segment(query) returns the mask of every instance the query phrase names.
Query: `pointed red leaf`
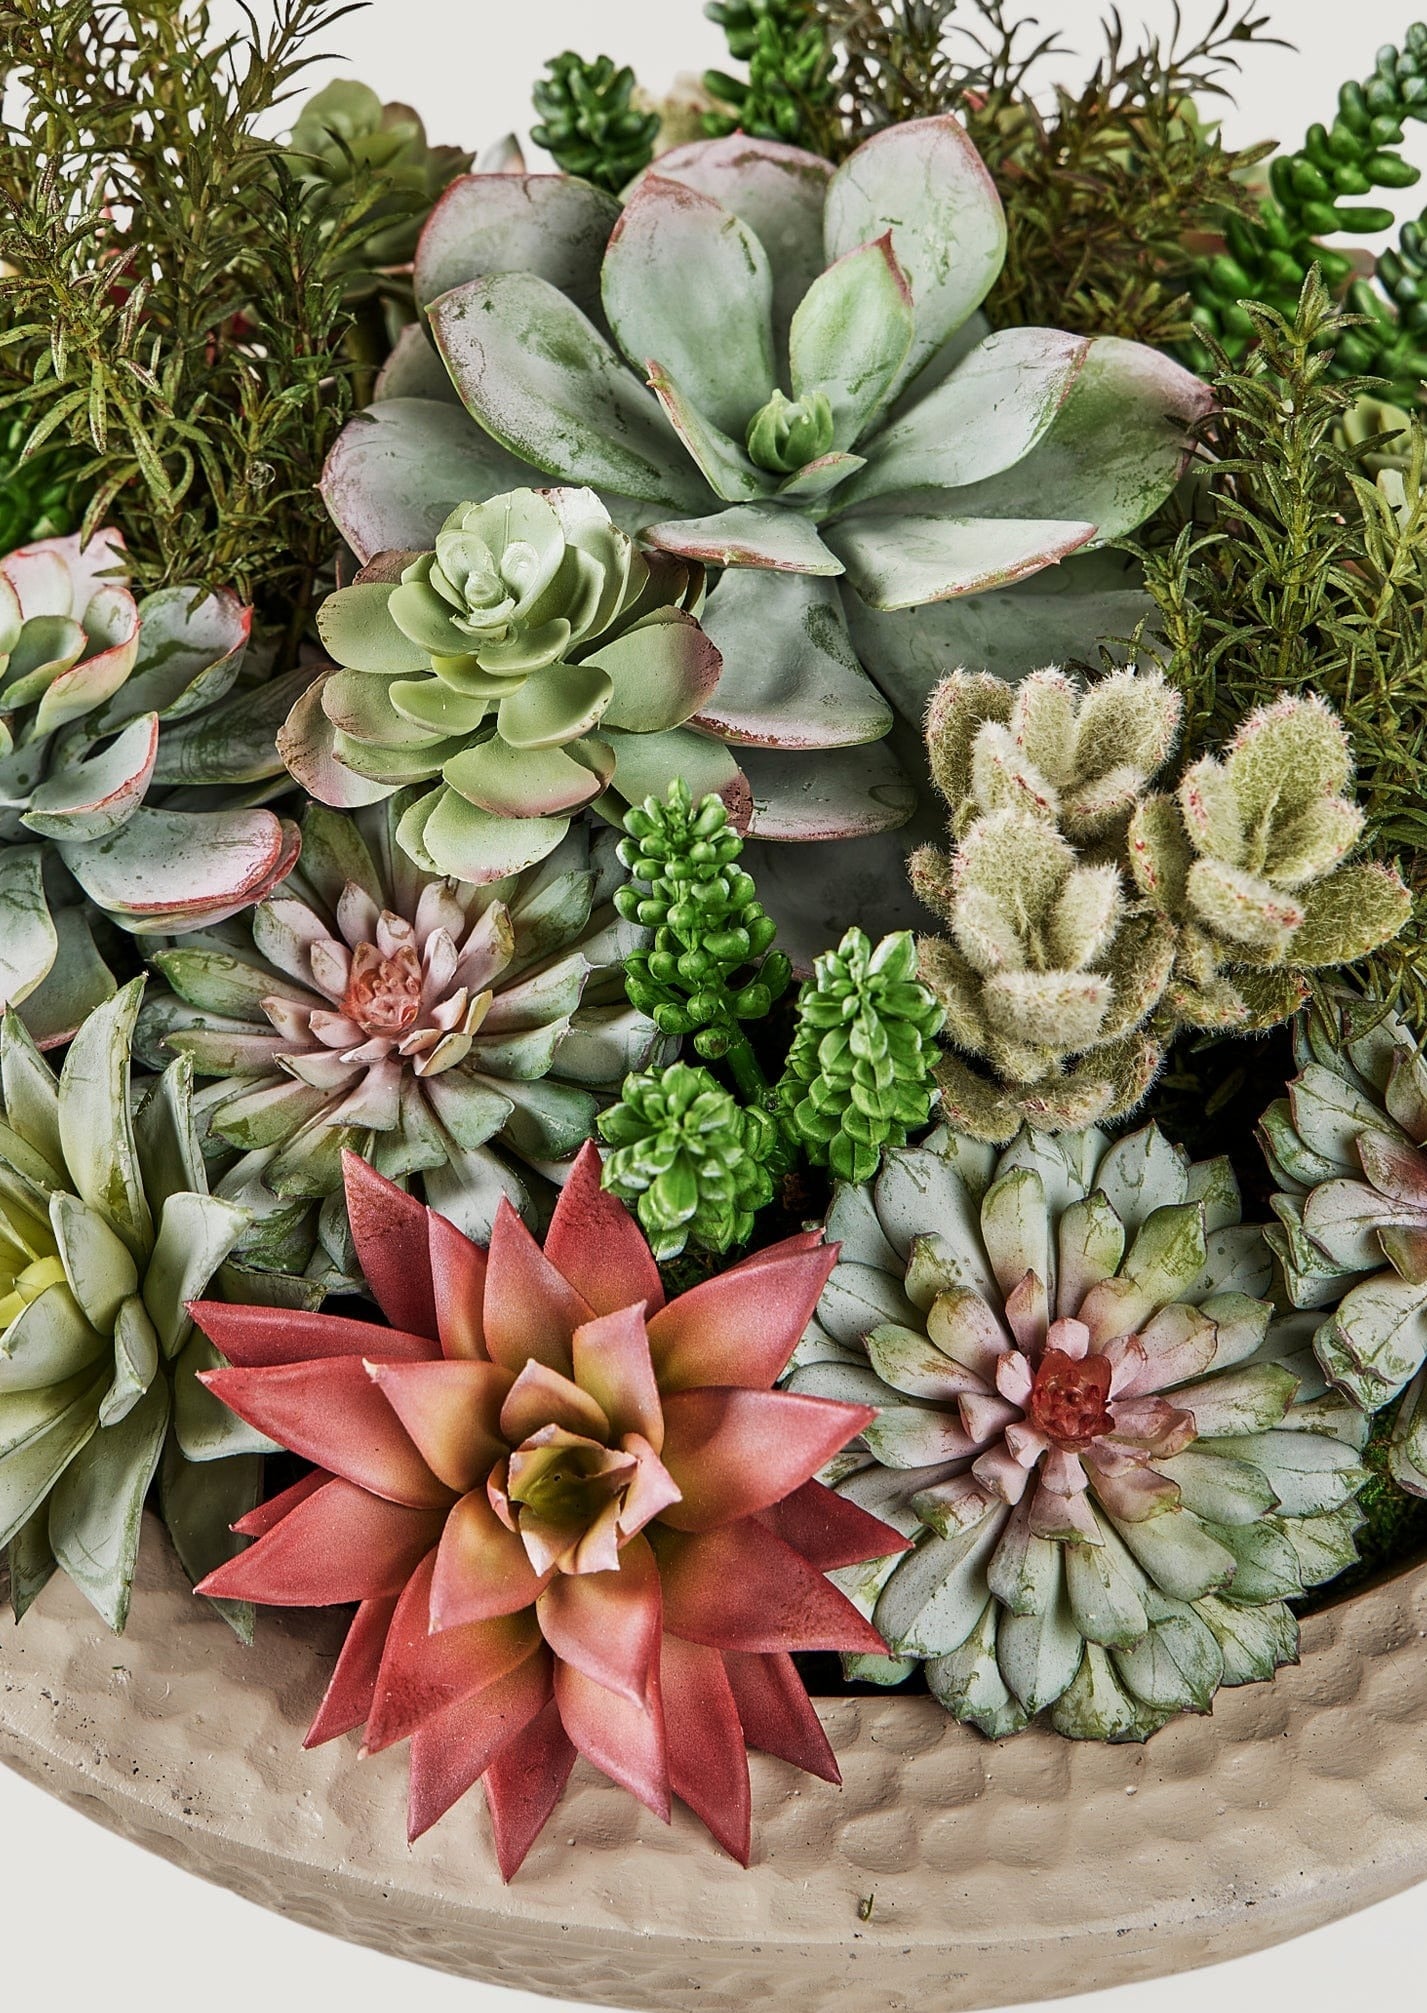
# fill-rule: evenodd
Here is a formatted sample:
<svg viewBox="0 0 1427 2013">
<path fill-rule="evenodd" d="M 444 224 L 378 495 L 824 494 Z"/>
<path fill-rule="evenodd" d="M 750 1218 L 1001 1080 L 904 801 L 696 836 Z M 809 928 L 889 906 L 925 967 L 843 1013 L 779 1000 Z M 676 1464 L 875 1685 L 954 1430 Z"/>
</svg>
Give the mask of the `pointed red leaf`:
<svg viewBox="0 0 1427 2013">
<path fill-rule="evenodd" d="M 520 1537 L 500 1522 L 483 1488 L 476 1488 L 461 1499 L 450 1512 L 441 1535 L 431 1600 L 433 1621 L 442 1630 L 517 1612 L 533 1604 L 551 1575 L 535 1573 Z"/>
<path fill-rule="evenodd" d="M 360 1359 L 342 1358 L 253 1369 L 221 1369 L 199 1374 L 203 1384 L 243 1419 L 291 1451 L 387 1500 L 419 1507 L 449 1504 L 450 1492 L 437 1480 Z"/>
<path fill-rule="evenodd" d="M 571 1344 L 575 1378 L 582 1388 L 598 1401 L 608 1419 L 614 1439 L 638 1432 L 658 1453 L 663 1441 L 663 1412 L 652 1363 L 644 1315 L 637 1307 L 628 1307 L 586 1323 L 576 1330 Z"/>
<path fill-rule="evenodd" d="M 506 1446 L 514 1448 L 551 1425 L 605 1445 L 610 1437 L 610 1423 L 599 1403 L 570 1378 L 534 1359 L 526 1363 L 510 1388 L 500 1412 L 499 1429 Z"/>
<path fill-rule="evenodd" d="M 326 1483 L 262 1538 L 200 1582 L 197 1591 L 211 1597 L 247 1600 L 279 1606 L 323 1606 L 397 1596 L 441 1531 L 443 1513 L 389 1503 L 339 1478 Z"/>
<path fill-rule="evenodd" d="M 638 1706 L 594 1681 L 570 1664 L 556 1660 L 554 1671 L 555 1695 L 565 1732 L 585 1758 L 667 1823 L 669 1816 L 669 1786 L 663 1715 L 656 1667 L 652 1673 L 647 1705 Z"/>
<path fill-rule="evenodd" d="M 671 1789 L 694 1811 L 724 1850 L 745 1867 L 749 1863 L 751 1839 L 751 1797 L 745 1740 L 737 1706 L 720 1652 L 665 1634 L 662 1647 L 661 1677 Z"/>
<path fill-rule="evenodd" d="M 385 1641 L 397 1604 L 397 1599 L 388 1597 L 361 1602 L 350 1625 L 326 1691 L 302 1745 L 313 1748 L 349 1732 L 365 1722 L 370 1711 Z"/>
<path fill-rule="evenodd" d="M 837 1247 L 819 1244 L 770 1258 L 761 1254 L 700 1284 L 670 1303 L 649 1322 L 649 1341 L 662 1391 L 712 1385 L 735 1385 L 767 1390 L 781 1374 L 805 1330 L 836 1261 Z"/>
<path fill-rule="evenodd" d="M 664 1400 L 665 1438 L 662 1458 L 682 1497 L 663 1512 L 663 1521 L 683 1531 L 705 1531 L 755 1514 L 802 1485 L 877 1414 L 874 1408 L 809 1396 L 736 1387 L 682 1389 Z"/>
<path fill-rule="evenodd" d="M 428 1211 L 420 1202 L 383 1176 L 358 1155 L 347 1150 L 342 1157 L 347 1210 L 362 1272 L 383 1314 L 394 1328 L 433 1338 L 437 1335 L 427 1231 Z"/>
<path fill-rule="evenodd" d="M 760 1522 L 753 1518 L 700 1534 L 661 1537 L 658 1546 L 667 1630 L 716 1648 L 759 1652 L 829 1650 L 886 1654 L 885 1642 L 841 1592 Z"/>
<path fill-rule="evenodd" d="M 488 1361 L 483 1328 L 483 1308 L 487 1263 L 487 1254 L 440 1214 L 433 1211 L 427 1220 L 435 1314 L 442 1352 L 449 1359 Z"/>
<path fill-rule="evenodd" d="M 576 1328 L 592 1318 L 592 1309 L 547 1259 L 509 1203 L 503 1199 L 498 1208 L 488 1256 L 484 1305 L 484 1340 L 491 1359 L 518 1373 L 532 1358 L 567 1376 L 571 1369 L 571 1339 Z"/>
<path fill-rule="evenodd" d="M 536 1610 L 541 1632 L 555 1655 L 604 1687 L 642 1707 L 648 1697 L 650 1680 L 659 1653 L 662 1607 L 658 1567 L 647 1540 L 636 1536 L 622 1548 L 618 1570 L 577 1574 L 557 1573 L 540 1597 Z"/>
<path fill-rule="evenodd" d="M 724 1651 L 724 1661 L 748 1745 L 839 1786 L 841 1781 L 840 1771 L 825 1732 L 791 1657 L 782 1652 L 763 1655 Z"/>
<path fill-rule="evenodd" d="M 190 1303 L 188 1310 L 200 1328 L 232 1364 L 248 1369 L 340 1357 L 364 1357 L 384 1361 L 433 1359 L 439 1353 L 436 1344 L 424 1337 L 369 1322 L 307 1311 L 203 1301 Z"/>
<path fill-rule="evenodd" d="M 231 1526 L 234 1533 L 253 1538 L 263 1536 L 293 1509 L 332 1478 L 328 1471 L 315 1469 L 285 1490 L 261 1504 Z"/>
<path fill-rule="evenodd" d="M 821 1571 L 828 1572 L 836 1568 L 911 1550 L 913 1542 L 848 1499 L 812 1479 L 781 1501 L 758 1513 L 758 1519 Z"/>
<path fill-rule="evenodd" d="M 503 1880 L 508 1882 L 515 1874 L 562 1796 L 577 1754 L 565 1732 L 554 1699 L 499 1751 L 484 1773 L 483 1784 L 491 1821 L 494 1847 Z"/>
<path fill-rule="evenodd" d="M 433 1634 L 430 1627 L 430 1598 L 436 1554 L 434 1548 L 410 1579 L 400 1599 L 388 1633 L 367 1726 L 364 1751 L 372 1754 L 405 1738 L 449 1706 L 491 1686 L 529 1659 L 539 1647 L 540 1635 L 533 1613 L 499 1618 Z"/>
<path fill-rule="evenodd" d="M 418 1728 L 412 1736 L 410 1754 L 408 1835 L 413 1842 L 451 1808 L 489 1768 L 496 1755 L 552 1702 L 551 1692 L 552 1660 L 543 1648 L 490 1687 L 448 1707 Z"/>
<path fill-rule="evenodd" d="M 584 1145 L 558 1198 L 545 1241 L 545 1255 L 599 1316 L 642 1304 L 651 1315 L 665 1303 L 659 1271 L 636 1220 L 618 1199 L 601 1187 L 602 1161 L 593 1143 Z"/>
<path fill-rule="evenodd" d="M 448 1488 L 462 1495 L 482 1481 L 507 1450 L 499 1431 L 500 1409 L 513 1383 L 509 1372 L 487 1362 L 437 1360 L 429 1363 L 371 1364 L 368 1373 L 434 1475 Z"/>
</svg>

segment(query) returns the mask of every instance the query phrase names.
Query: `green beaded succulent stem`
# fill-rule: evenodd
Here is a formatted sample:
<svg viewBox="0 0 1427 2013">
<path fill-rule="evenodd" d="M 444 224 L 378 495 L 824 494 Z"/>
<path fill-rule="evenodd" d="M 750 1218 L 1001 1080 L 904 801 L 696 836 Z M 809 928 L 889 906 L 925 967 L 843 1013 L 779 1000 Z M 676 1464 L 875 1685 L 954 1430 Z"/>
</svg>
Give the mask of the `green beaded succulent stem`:
<svg viewBox="0 0 1427 2013">
<path fill-rule="evenodd" d="M 1308 272 L 1316 265 L 1335 294 L 1343 290 L 1353 275 L 1353 260 L 1344 252 L 1319 241 L 1336 233 L 1367 235 L 1390 229 L 1396 217 L 1391 207 L 1359 201 L 1379 190 L 1394 191 L 1415 185 L 1421 173 L 1397 152 L 1407 120 L 1427 120 L 1427 23 L 1410 26 L 1400 46 L 1380 49 L 1373 74 L 1364 82 L 1343 84 L 1333 125 L 1314 124 L 1299 151 L 1278 156 L 1270 167 L 1270 189 L 1256 218 L 1228 220 L 1223 250 L 1207 259 L 1192 280 L 1195 322 L 1235 359 L 1255 341 L 1255 327 L 1243 304 L 1247 300 L 1266 302 L 1291 317 Z M 1334 361 L 1339 375 L 1382 369 L 1379 359 L 1405 343 L 1413 348 L 1421 327 L 1403 325 L 1365 282 L 1352 290 L 1354 311 L 1371 313 L 1372 320 L 1340 341 Z M 1399 273 L 1389 256 L 1384 278 L 1389 301 L 1401 310 L 1391 279 L 1408 285 L 1406 305 L 1415 306 L 1412 264 L 1421 246 L 1414 236 Z M 1201 367 L 1208 360 L 1208 350 L 1189 359 Z"/>
<path fill-rule="evenodd" d="M 821 150 L 834 106 L 833 57 L 827 33 L 807 0 L 713 0 L 705 8 L 705 15 L 723 28 L 732 58 L 749 66 L 746 81 L 712 69 L 704 74 L 704 86 L 722 108 L 704 116 L 705 132 L 715 138 L 738 132 Z"/>
<path fill-rule="evenodd" d="M 864 1182 L 876 1173 L 884 1148 L 904 1146 L 910 1133 L 929 1122 L 934 1094 L 935 1038 L 946 1016 L 929 990 L 917 981 L 917 952 L 910 931 L 891 934 L 874 949 L 864 931 L 849 929 L 836 950 L 821 955 L 798 1000 L 798 1027 L 777 1094 L 785 1128 L 816 1166 L 827 1166 L 840 1181 Z"/>
<path fill-rule="evenodd" d="M 633 100 L 637 82 L 630 67 L 617 67 L 608 55 L 588 60 L 568 50 L 546 63 L 546 75 L 534 84 L 532 98 L 542 123 L 532 128 L 532 139 L 552 155 L 560 169 L 616 194 L 650 163 L 661 124 L 659 113 L 640 110 Z"/>
<path fill-rule="evenodd" d="M 1420 381 L 1427 376 L 1427 214 L 1404 224 L 1396 247 L 1384 250 L 1378 257 L 1373 283 L 1357 279 L 1348 289 L 1347 304 L 1354 313 L 1365 317 L 1365 326 L 1345 329 L 1338 338 L 1335 360 L 1344 370 L 1375 374 L 1391 381 L 1397 399 L 1414 406 L 1420 397 Z"/>
<path fill-rule="evenodd" d="M 677 1062 L 664 1071 L 628 1076 L 619 1102 L 598 1119 L 599 1136 L 613 1149 L 606 1162 L 603 1184 L 633 1208 L 659 1261 L 678 1257 L 688 1247 L 719 1254 L 748 1239 L 756 1212 L 773 1200 L 774 1184 L 771 1162 L 776 1141 L 774 1122 L 757 1107 L 743 1107 L 704 1069 Z"/>
<path fill-rule="evenodd" d="M 764 1017 L 792 980 L 788 957 L 772 948 L 776 927 L 757 900 L 753 880 L 737 863 L 743 844 L 719 798 L 709 795 L 695 806 L 685 782 L 677 780 L 663 800 L 653 797 L 628 811 L 619 856 L 632 880 L 614 896 L 620 914 L 655 933 L 652 948 L 634 954 L 625 965 L 629 1000 L 666 1034 L 689 1038 L 700 1057 L 722 1060 L 745 1098 L 761 1099 L 770 1088 L 741 1023 Z"/>
</svg>

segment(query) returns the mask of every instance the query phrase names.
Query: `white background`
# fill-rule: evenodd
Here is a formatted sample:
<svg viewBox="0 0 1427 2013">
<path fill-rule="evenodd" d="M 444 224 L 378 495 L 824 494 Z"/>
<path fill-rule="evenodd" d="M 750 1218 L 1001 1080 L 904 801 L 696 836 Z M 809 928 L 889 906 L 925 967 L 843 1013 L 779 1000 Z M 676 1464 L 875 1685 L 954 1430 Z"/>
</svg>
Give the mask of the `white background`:
<svg viewBox="0 0 1427 2013">
<path fill-rule="evenodd" d="M 548 2000 L 457 1981 L 323 1938 L 205 1885 L 107 1834 L 0 1769 L 0 1919 L 4 1933 L 3 1991 L 9 2007 L 159 2013 L 247 2013 L 257 2003 L 268 2013 L 389 2013 L 559 2013 Z M 434 140 L 477 147 L 529 121 L 528 89 L 545 59 L 568 46 L 630 62 L 653 89 L 722 57 L 722 40 L 694 0 L 379 0 L 338 26 L 329 39 L 348 60 L 326 74 L 352 71 L 421 110 Z M 1345 2007 L 1420 2007 L 1427 2003 L 1427 1888 L 1273 1951 L 1201 1973 L 1061 2002 L 1067 2013 L 1197 2013 L 1211 1997 L 1217 2013 L 1257 2013 L 1265 2006 L 1314 2013 Z M 1259 0 L 1300 52 L 1248 52 L 1239 97 L 1225 122 L 1233 141 L 1272 135 L 1296 144 L 1309 120 L 1328 117 L 1345 68 L 1365 76 L 1380 42 L 1398 40 L 1427 0 Z M 1041 19 L 1060 23 L 1065 40 L 1090 51 L 1100 0 L 1039 0 Z M 1170 6 L 1127 0 L 1121 9 L 1129 26 L 1167 20 Z M 1183 0 L 1183 15 L 1194 29 L 1213 18 L 1213 0 Z M 1427 165 L 1427 129 L 1417 127 L 1408 140 L 1414 158 Z M 480 1811 L 463 1809 L 447 1822 L 482 1822 Z"/>
</svg>

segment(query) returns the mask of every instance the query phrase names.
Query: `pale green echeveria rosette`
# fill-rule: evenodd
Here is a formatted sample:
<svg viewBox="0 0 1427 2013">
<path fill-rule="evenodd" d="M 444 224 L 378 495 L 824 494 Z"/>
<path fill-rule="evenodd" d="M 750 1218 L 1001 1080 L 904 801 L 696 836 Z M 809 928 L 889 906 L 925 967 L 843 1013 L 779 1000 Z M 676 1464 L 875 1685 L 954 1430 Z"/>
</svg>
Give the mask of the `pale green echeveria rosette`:
<svg viewBox="0 0 1427 2013">
<path fill-rule="evenodd" d="M 290 134 L 288 164 L 300 178 L 345 187 L 368 175 L 384 187 L 371 220 L 384 219 L 382 228 L 363 238 L 359 255 L 354 255 L 354 282 L 346 289 L 349 301 L 380 288 L 384 269 L 410 267 L 421 227 L 442 189 L 471 166 L 471 156 L 456 147 L 430 144 L 421 116 L 407 104 L 383 101 L 370 86 L 357 79 L 339 77 L 305 102 Z"/>
<path fill-rule="evenodd" d="M 590 490 L 518 490 L 457 508 L 438 531 L 433 551 L 376 566 L 323 603 L 318 619 L 325 645 L 339 666 L 299 701 L 283 733 L 283 751 L 292 771 L 321 802 L 352 808 L 419 781 L 434 784 L 413 800 L 400 825 L 400 845 L 428 870 L 483 884 L 526 869 L 558 847 L 580 807 L 598 801 L 617 821 L 625 807 L 684 772 L 698 778 L 719 747 L 683 724 L 714 693 L 721 660 L 696 619 L 703 599 L 703 567 L 662 553 L 642 554 Z M 709 786 L 728 786 L 721 769 Z"/>
<path fill-rule="evenodd" d="M 627 1004 L 619 966 L 643 934 L 614 913 L 610 897 L 621 876 L 611 842 L 579 825 L 535 868 L 482 886 L 427 874 L 397 843 L 405 796 L 350 816 L 314 805 L 305 816 L 300 868 L 248 917 L 175 939 L 153 959 L 168 985 L 145 1004 L 139 1049 L 155 1066 L 179 1053 L 203 1080 L 196 1100 L 218 1193 L 244 1205 L 254 1218 L 238 1249 L 245 1265 L 330 1286 L 359 1277 L 342 1194 L 342 1151 L 357 1152 L 484 1243 L 503 1197 L 533 1219 L 627 1073 L 664 1053 L 656 1028 Z"/>
<path fill-rule="evenodd" d="M 699 721 L 747 783 L 754 836 L 783 841 L 867 837 L 905 822 L 916 796 L 886 744 L 894 704 L 915 731 L 932 684 L 953 663 L 1018 673 L 1072 653 L 1094 657 L 1097 636 L 1129 634 L 1145 606 L 1119 561 L 1100 555 L 1023 596 L 1022 582 L 1132 530 L 1165 499 L 1182 466 L 1186 428 L 1208 407 L 1207 389 L 1162 355 L 1132 343 L 1038 330 L 988 331 L 978 312 L 1005 258 L 1005 219 L 989 175 L 959 124 L 948 116 L 906 123 L 872 137 L 838 168 L 798 149 L 741 135 L 673 149 L 636 183 L 625 206 L 566 176 L 473 176 L 454 183 L 434 211 L 417 253 L 416 288 L 439 353 L 414 329 L 389 365 L 370 414 L 346 428 L 328 463 L 323 493 L 357 555 L 428 545 L 452 503 L 543 475 L 592 487 L 652 547 L 724 570 L 705 617 L 725 674 Z"/>
<path fill-rule="evenodd" d="M 110 1627 L 121 1631 L 127 1618 L 144 1502 L 157 1472 L 164 1516 L 186 1569 L 195 1581 L 239 1549 L 229 1527 L 259 1500 L 262 1441 L 210 1397 L 195 1377 L 218 1360 L 188 1319 L 187 1305 L 207 1290 L 248 1221 L 244 1210 L 209 1194 L 191 1113 L 191 1064 L 182 1059 L 148 1083 L 130 1076 L 131 1041 L 144 983 L 136 979 L 89 1015 L 72 1042 L 57 1080 L 15 1013 L 6 1014 L 0 1040 L 0 1544 L 8 1548 L 12 1602 L 20 1616 L 58 1567 L 70 1577 Z M 229 1606 L 229 1620 L 250 1634 L 252 1616 Z"/>
<path fill-rule="evenodd" d="M 104 530 L 84 546 L 77 537 L 51 538 L 0 560 L 0 1002 L 17 1008 L 43 1046 L 62 1042 L 115 986 L 88 925 L 95 909 L 128 932 L 143 934 L 233 913 L 262 894 L 286 871 L 296 851 L 296 827 L 258 805 L 283 774 L 275 734 L 304 677 L 261 683 L 243 677 L 252 613 L 225 592 L 202 596 L 187 588 L 165 589 L 136 602 L 128 586 L 123 541 Z"/>
<path fill-rule="evenodd" d="M 1297 1654 L 1297 1625 L 1287 1603 L 1353 1562 L 1367 1421 L 1348 1399 L 1329 1391 L 1310 1349 L 1311 1322 L 1277 1319 L 1267 1298 L 1273 1259 L 1259 1228 L 1241 1224 L 1239 1194 L 1226 1160 L 1192 1164 L 1151 1126 L 1112 1143 L 1103 1133 L 1023 1134 L 1004 1151 L 944 1131 L 889 1155 L 875 1184 L 839 1189 L 826 1225 L 842 1252 L 788 1378 L 794 1390 L 877 1405 L 878 1417 L 822 1478 L 915 1541 L 913 1552 L 832 1576 L 874 1619 L 894 1654 L 857 1664 L 855 1674 L 893 1683 L 922 1662 L 932 1691 L 954 1715 L 999 1738 L 1043 1713 L 1068 1736 L 1140 1740 L 1179 1710 L 1207 1711 L 1218 1686 L 1263 1679 Z"/>
<path fill-rule="evenodd" d="M 1315 1312 L 1314 1348 L 1326 1375 L 1368 1413 L 1400 1400 L 1388 1443 L 1388 1470 L 1405 1490 L 1427 1496 L 1427 1101 L 1427 1058 L 1400 1019 L 1374 1003 L 1344 996 L 1333 1010 L 1316 1006 L 1294 1026 L 1299 1074 L 1264 1116 L 1258 1133 L 1277 1187 L 1271 1203 L 1278 1222 L 1268 1232 L 1294 1306 Z"/>
</svg>

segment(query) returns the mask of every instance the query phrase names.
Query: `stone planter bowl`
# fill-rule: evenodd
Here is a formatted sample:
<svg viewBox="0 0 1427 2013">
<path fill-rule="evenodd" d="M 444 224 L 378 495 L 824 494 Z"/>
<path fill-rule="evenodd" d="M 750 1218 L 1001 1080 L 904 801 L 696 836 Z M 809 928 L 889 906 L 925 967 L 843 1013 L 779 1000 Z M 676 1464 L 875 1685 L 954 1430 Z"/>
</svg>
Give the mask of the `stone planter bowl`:
<svg viewBox="0 0 1427 2013">
<path fill-rule="evenodd" d="M 1213 1716 L 1174 1721 L 1144 1748 L 1077 1745 L 1036 1730 L 992 1746 L 925 1698 L 823 1700 L 819 1707 L 845 1776 L 840 1792 L 767 1758 L 754 1756 L 755 1862 L 742 1872 L 682 1809 L 666 1829 L 584 1764 L 516 1881 L 501 1885 L 475 1793 L 410 1850 L 404 1843 L 406 1757 L 400 1748 L 359 1764 L 356 1736 L 305 1754 L 299 1744 L 338 1647 L 336 1617 L 264 1613 L 252 1651 L 192 1597 L 157 1527 L 149 1528 L 127 1636 L 112 1638 L 67 1581 L 55 1580 L 19 1629 L 0 1624 L 0 1760 L 109 1828 L 265 1906 L 348 1939 L 483 1981 L 617 2006 L 736 2013 L 783 2004 L 804 2013 L 972 2009 L 1122 1984 L 1247 1953 L 1375 1902 L 1427 1876 L 1427 1565 L 1419 1565 L 1308 1620 L 1301 1664 L 1268 1684 L 1220 1693 Z"/>
</svg>

